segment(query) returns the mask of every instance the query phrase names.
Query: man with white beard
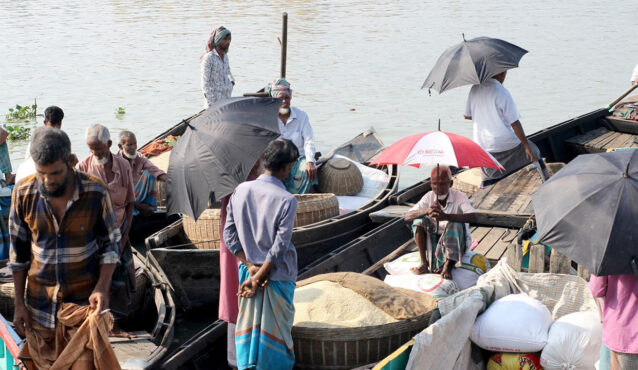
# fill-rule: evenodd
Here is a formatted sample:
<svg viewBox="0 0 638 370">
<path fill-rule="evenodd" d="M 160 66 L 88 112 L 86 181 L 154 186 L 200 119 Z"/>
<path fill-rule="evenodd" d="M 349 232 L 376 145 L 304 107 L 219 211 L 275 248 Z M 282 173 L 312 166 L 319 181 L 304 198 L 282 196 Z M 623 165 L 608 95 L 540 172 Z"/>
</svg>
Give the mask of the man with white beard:
<svg viewBox="0 0 638 370">
<path fill-rule="evenodd" d="M 121 232 L 122 238 L 119 252 L 120 262 L 117 266 L 112 278 L 110 306 L 114 317 L 114 326 L 112 336 L 132 337 L 134 336 L 121 330 L 118 323 L 128 315 L 128 307 L 132 294 L 135 290 L 135 273 L 131 246 L 129 242 L 129 233 L 132 221 L 135 199 L 131 168 L 127 160 L 118 155 L 113 155 L 110 151 L 112 143 L 108 129 L 104 125 L 95 124 L 88 127 L 85 133 L 85 138 L 91 154 L 76 166 L 78 170 L 98 178 L 106 185 L 110 194 Z"/>
<path fill-rule="evenodd" d="M 452 188 L 453 183 L 451 169 L 445 165 L 438 168 L 434 168 L 431 173 L 431 184 L 432 190 L 428 192 L 405 215 L 404 220 L 412 223 L 412 228 L 421 259 L 421 265 L 412 269 L 413 274 L 438 273 L 445 279 L 452 279 L 451 271 L 456 266 L 460 266 L 462 257 L 471 245 L 471 236 L 468 222 L 475 221 L 475 211 L 465 194 Z"/>
<path fill-rule="evenodd" d="M 287 179 L 283 182 L 288 191 L 294 194 L 303 194 L 308 192 L 312 186 L 318 184 L 317 177 L 317 171 L 315 163 L 315 148 L 313 138 L 313 131 L 307 113 L 296 107 L 291 106 L 292 91 L 289 83 L 285 78 L 281 78 L 274 81 L 266 87 L 266 91 L 272 98 L 281 98 L 282 102 L 278 116 L 278 123 L 281 134 L 280 138 L 287 139 L 293 142 L 300 152 L 300 156 Z"/>
<path fill-rule="evenodd" d="M 157 194 L 155 188 L 155 181 L 165 182 L 167 178 L 166 173 L 153 164 L 149 159 L 137 151 L 137 143 L 135 134 L 130 131 L 122 131 L 119 135 L 119 142 L 118 144 L 119 150 L 118 154 L 128 161 L 131 167 L 132 173 L 132 183 L 134 184 L 135 202 L 135 210 L 134 215 L 140 213 L 144 216 L 152 215 L 157 209 Z"/>
</svg>

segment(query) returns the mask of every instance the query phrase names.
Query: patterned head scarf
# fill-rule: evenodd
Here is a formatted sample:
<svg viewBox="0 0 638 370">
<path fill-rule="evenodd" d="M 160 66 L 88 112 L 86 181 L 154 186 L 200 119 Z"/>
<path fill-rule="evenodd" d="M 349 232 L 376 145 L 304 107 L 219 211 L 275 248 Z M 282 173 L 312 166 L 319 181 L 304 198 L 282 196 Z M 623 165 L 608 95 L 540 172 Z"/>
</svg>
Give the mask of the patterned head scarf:
<svg viewBox="0 0 638 370">
<path fill-rule="evenodd" d="M 280 78 L 275 80 L 266 87 L 265 91 L 272 97 L 277 98 L 281 94 L 291 97 L 292 93 L 289 82 L 284 78 Z"/>
<path fill-rule="evenodd" d="M 220 27 L 213 31 L 208 41 L 206 46 L 207 48 L 207 52 L 211 52 L 212 48 L 219 45 L 221 41 L 231 34 L 230 30 L 229 30 L 223 26 L 220 26 Z"/>
</svg>

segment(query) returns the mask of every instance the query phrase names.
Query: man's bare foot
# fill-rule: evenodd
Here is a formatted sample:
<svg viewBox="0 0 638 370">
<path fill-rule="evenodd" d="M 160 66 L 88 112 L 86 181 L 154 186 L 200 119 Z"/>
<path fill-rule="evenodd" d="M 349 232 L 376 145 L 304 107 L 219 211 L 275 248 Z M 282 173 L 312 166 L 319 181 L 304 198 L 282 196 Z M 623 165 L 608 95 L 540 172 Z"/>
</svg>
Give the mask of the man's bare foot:
<svg viewBox="0 0 638 370">
<path fill-rule="evenodd" d="M 135 334 L 129 333 L 123 330 L 115 323 L 114 322 L 110 335 L 111 337 L 115 337 L 133 339 L 137 337 Z"/>
<path fill-rule="evenodd" d="M 429 269 L 427 265 L 423 264 L 419 265 L 421 266 L 415 267 L 414 267 L 410 269 L 413 274 L 419 275 L 429 273 Z"/>
</svg>

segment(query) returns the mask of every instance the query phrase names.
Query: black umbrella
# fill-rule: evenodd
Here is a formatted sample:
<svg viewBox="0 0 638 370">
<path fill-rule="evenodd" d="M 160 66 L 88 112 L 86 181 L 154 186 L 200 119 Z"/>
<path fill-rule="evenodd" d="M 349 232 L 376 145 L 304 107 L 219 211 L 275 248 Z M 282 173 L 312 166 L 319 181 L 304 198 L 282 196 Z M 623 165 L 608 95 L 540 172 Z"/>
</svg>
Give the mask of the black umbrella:
<svg viewBox="0 0 638 370">
<path fill-rule="evenodd" d="M 568 164 L 549 180 L 543 184 L 533 196 L 533 202 L 540 241 L 570 258 L 597 275 L 609 275 L 635 273 L 638 254 L 638 150 L 623 150 L 609 153 L 581 155 Z"/>
<path fill-rule="evenodd" d="M 188 215 L 196 219 L 208 207 L 209 199 L 219 199 L 233 192 L 234 188 L 246 179 L 250 171 L 263 152 L 270 141 L 280 136 L 277 120 L 277 112 L 281 103 L 281 99 L 245 97 L 233 98 L 217 102 L 201 115 L 192 120 L 184 133 L 172 149 L 168 170 L 167 191 L 167 206 L 169 214 L 180 213 Z"/>
<path fill-rule="evenodd" d="M 422 86 L 422 88 L 434 89 L 440 93 L 453 88 L 465 85 L 479 84 L 499 73 L 517 67 L 520 60 L 528 51 L 503 40 L 485 37 L 478 37 L 468 41 L 464 41 L 449 48 L 441 55 Z"/>
</svg>

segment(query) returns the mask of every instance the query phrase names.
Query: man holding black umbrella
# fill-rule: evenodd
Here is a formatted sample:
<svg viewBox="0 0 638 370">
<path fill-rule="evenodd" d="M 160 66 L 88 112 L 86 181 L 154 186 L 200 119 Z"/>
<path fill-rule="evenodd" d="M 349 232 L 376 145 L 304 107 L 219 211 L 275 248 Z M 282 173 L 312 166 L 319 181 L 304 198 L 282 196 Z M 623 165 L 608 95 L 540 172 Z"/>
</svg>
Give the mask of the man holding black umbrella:
<svg viewBox="0 0 638 370">
<path fill-rule="evenodd" d="M 520 115 L 510 94 L 503 84 L 508 71 L 504 71 L 481 83 L 472 87 L 467 100 L 464 118 L 473 121 L 474 127 L 473 139 L 494 157 L 505 167 L 505 171 L 488 168 L 482 168 L 483 173 L 482 178 L 483 182 L 482 186 L 489 186 L 502 178 L 532 162 L 539 161 L 541 167 L 547 176 L 544 163 L 540 158 L 540 152 L 536 145 L 528 141 L 520 121 Z"/>
</svg>

